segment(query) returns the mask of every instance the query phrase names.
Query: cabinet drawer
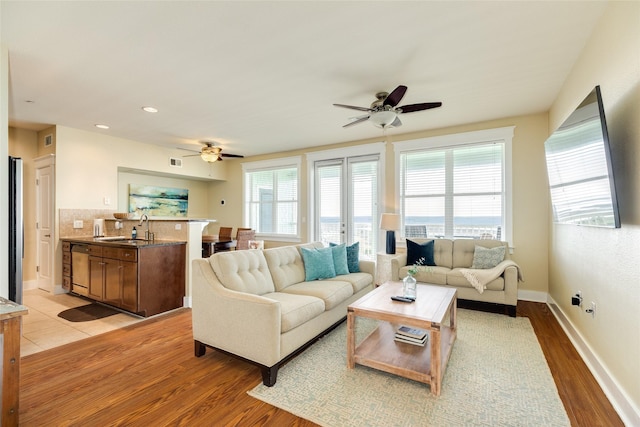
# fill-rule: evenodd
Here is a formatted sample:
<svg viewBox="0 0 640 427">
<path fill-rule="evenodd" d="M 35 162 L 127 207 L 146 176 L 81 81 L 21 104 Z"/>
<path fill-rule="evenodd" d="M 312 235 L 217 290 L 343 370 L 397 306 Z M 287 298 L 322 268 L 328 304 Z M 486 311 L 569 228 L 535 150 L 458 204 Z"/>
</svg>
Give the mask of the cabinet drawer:
<svg viewBox="0 0 640 427">
<path fill-rule="evenodd" d="M 63 281 L 62 288 L 68 291 L 72 290 L 71 289 L 71 278 L 69 277 L 63 277 Z"/>
<path fill-rule="evenodd" d="M 67 263 L 64 263 L 62 273 L 63 271 L 63 276 L 71 276 L 71 264 Z"/>
<path fill-rule="evenodd" d="M 63 251 L 67 251 L 67 252 L 71 250 L 71 243 L 66 241 L 62 243 L 62 247 Z"/>
<path fill-rule="evenodd" d="M 89 254 L 93 256 L 102 256 L 103 252 L 103 247 L 101 246 L 93 245 L 89 245 L 88 248 Z"/>
<path fill-rule="evenodd" d="M 63 263 L 71 263 L 71 252 L 67 251 L 65 253 L 64 251 L 62 257 Z"/>
<path fill-rule="evenodd" d="M 137 261 L 137 249 L 136 249 L 105 247 L 102 255 L 104 258 L 108 258 L 129 261 Z"/>
</svg>

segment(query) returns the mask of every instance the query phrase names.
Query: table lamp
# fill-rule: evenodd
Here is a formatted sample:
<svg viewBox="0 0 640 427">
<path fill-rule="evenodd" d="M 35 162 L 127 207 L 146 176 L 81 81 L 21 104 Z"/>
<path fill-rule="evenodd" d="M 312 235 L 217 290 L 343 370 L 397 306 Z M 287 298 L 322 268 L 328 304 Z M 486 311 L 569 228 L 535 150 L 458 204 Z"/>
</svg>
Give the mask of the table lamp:
<svg viewBox="0 0 640 427">
<path fill-rule="evenodd" d="M 396 247 L 395 230 L 398 230 L 400 227 L 400 216 L 397 214 L 387 213 L 383 213 L 381 217 L 380 228 L 387 231 L 386 240 L 386 254 L 396 254 Z"/>
</svg>

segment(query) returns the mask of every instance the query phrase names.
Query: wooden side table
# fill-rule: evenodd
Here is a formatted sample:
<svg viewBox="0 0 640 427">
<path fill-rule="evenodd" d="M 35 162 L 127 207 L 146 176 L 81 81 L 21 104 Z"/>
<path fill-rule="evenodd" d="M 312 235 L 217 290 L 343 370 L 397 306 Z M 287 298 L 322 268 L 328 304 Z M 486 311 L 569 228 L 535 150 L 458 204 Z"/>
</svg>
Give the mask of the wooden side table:
<svg viewBox="0 0 640 427">
<path fill-rule="evenodd" d="M 20 354 L 21 328 L 22 316 L 28 313 L 27 307 L 15 303 L 0 297 L 0 316 L 2 339 L 2 355 L 3 359 L 2 366 L 1 392 L 2 400 L 0 418 L 2 426 L 17 426 L 19 423 L 19 398 Z"/>
</svg>

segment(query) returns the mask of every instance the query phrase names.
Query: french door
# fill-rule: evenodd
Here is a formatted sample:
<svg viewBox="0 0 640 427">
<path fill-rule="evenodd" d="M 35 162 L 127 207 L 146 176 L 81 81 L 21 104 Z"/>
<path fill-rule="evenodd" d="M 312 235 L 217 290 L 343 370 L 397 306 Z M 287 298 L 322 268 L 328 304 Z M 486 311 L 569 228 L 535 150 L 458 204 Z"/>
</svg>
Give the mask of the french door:
<svg viewBox="0 0 640 427">
<path fill-rule="evenodd" d="M 315 215 L 314 232 L 316 239 L 327 245 L 331 243 L 343 243 L 352 244 L 359 241 L 360 257 L 364 259 L 375 259 L 378 243 L 378 210 L 380 194 L 379 187 L 379 155 L 372 155 L 348 157 L 315 161 L 314 166 L 314 173 Z"/>
</svg>

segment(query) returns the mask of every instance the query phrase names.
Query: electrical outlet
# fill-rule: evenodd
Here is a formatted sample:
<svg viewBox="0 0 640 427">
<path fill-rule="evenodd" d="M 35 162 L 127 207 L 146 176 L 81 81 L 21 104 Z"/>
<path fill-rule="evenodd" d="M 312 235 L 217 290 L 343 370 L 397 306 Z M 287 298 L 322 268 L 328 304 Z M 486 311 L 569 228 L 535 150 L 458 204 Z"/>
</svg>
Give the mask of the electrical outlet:
<svg viewBox="0 0 640 427">
<path fill-rule="evenodd" d="M 175 230 L 181 230 L 182 226 L 181 224 L 175 224 Z"/>
<path fill-rule="evenodd" d="M 73 228 L 75 229 L 79 229 L 83 228 L 83 221 L 81 220 L 74 220 L 73 223 Z"/>
</svg>

